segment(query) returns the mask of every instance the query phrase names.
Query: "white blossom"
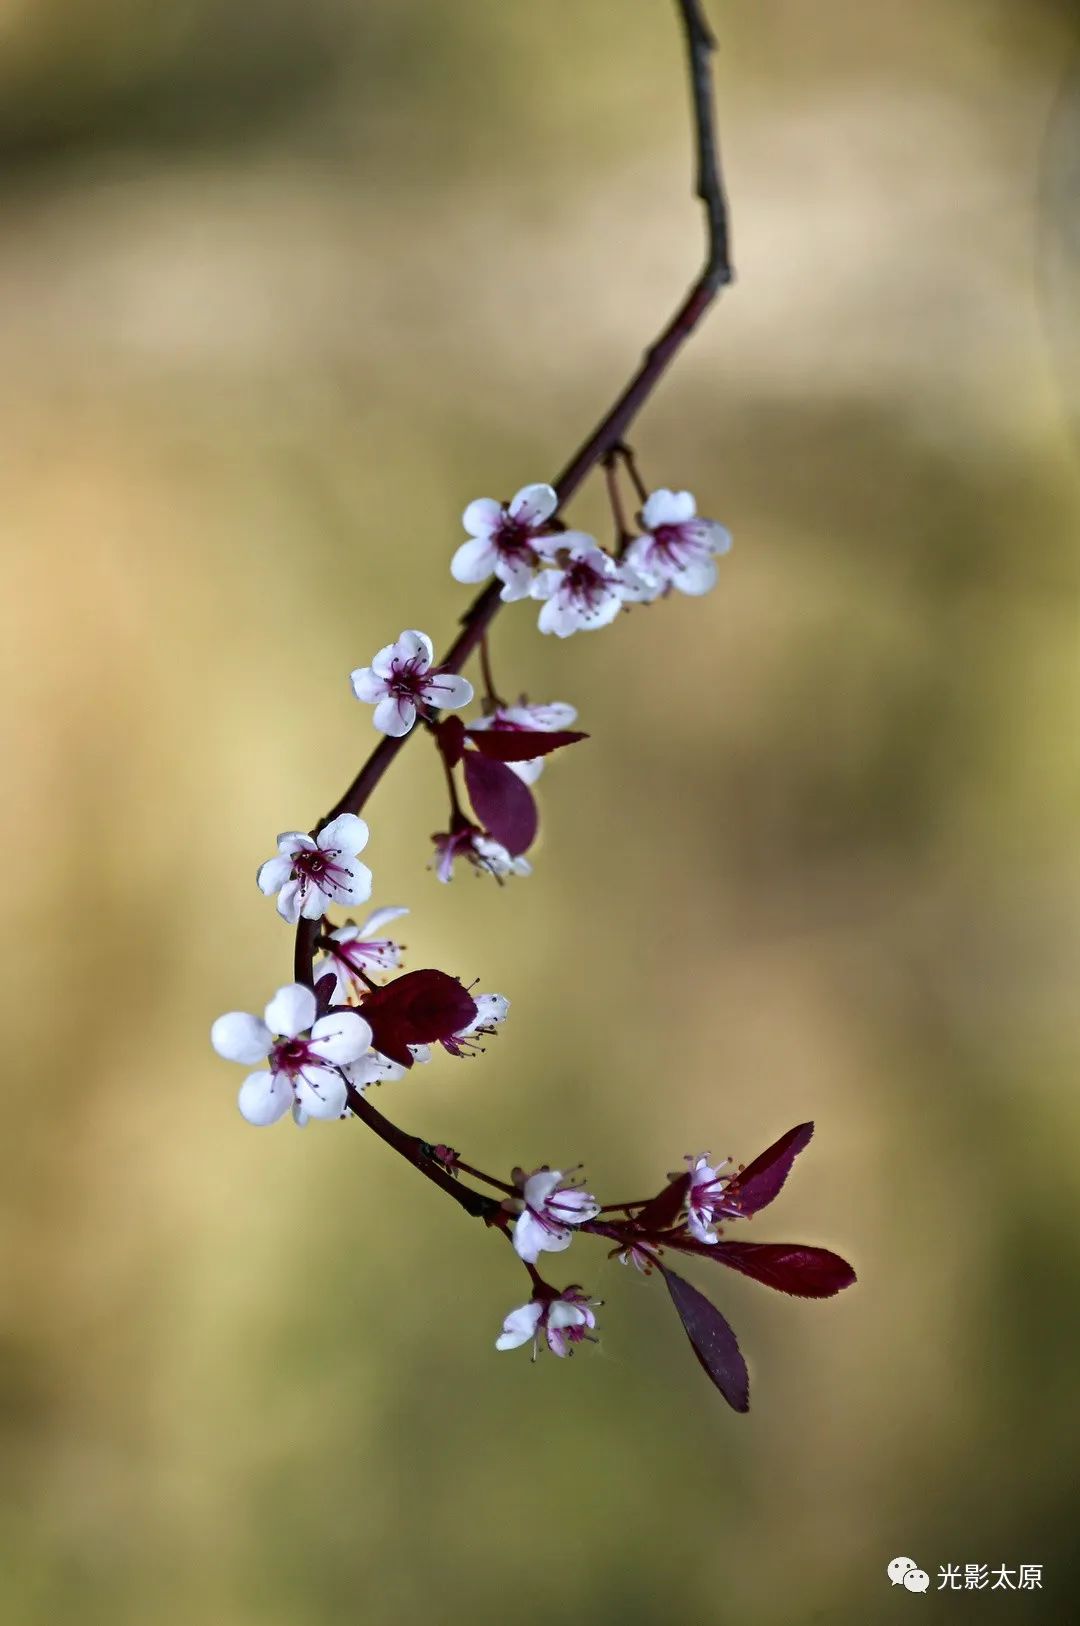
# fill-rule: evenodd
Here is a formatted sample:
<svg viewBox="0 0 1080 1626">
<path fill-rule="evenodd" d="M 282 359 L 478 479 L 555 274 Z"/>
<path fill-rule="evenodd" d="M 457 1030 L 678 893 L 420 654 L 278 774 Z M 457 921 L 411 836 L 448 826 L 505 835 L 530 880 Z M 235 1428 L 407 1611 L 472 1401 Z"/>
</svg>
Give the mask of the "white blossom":
<svg viewBox="0 0 1080 1626">
<path fill-rule="evenodd" d="M 537 562 L 536 539 L 544 533 L 547 522 L 555 512 L 558 504 L 557 494 L 549 484 L 535 484 L 523 487 L 505 507 L 491 498 L 481 498 L 470 503 L 463 513 L 463 524 L 471 539 L 458 546 L 451 563 L 451 575 L 461 583 L 479 583 L 494 574 L 503 584 L 500 594 L 501 601 L 512 602 L 527 597 Z"/>
<path fill-rule="evenodd" d="M 510 1350 L 532 1342 L 534 1360 L 540 1347 L 541 1338 L 545 1339 L 548 1347 L 556 1356 L 563 1357 L 571 1353 L 573 1345 L 589 1337 L 596 1325 L 593 1307 L 598 1301 L 587 1299 L 577 1288 L 567 1288 L 557 1297 L 532 1301 L 515 1309 L 505 1318 L 502 1331 L 496 1341 L 496 1350 Z"/>
<path fill-rule="evenodd" d="M 532 866 L 524 856 L 513 857 L 502 844 L 471 826 L 464 826 L 455 831 L 440 833 L 433 838 L 436 846 L 435 873 L 440 882 L 448 883 L 452 880 L 454 860 L 462 856 L 480 873 L 490 874 L 500 881 L 510 875 L 526 876 L 532 873 Z"/>
<path fill-rule="evenodd" d="M 516 1252 L 527 1263 L 535 1263 L 542 1251 L 560 1252 L 569 1247 L 572 1237 L 572 1228 L 598 1216 L 601 1207 L 590 1194 L 574 1184 L 565 1182 L 562 1171 L 541 1169 L 526 1177 L 523 1184 L 519 1211 L 515 1220 L 513 1240 Z"/>
<path fill-rule="evenodd" d="M 714 586 L 717 578 L 715 556 L 725 554 L 731 547 L 730 533 L 718 523 L 698 516 L 694 497 L 689 492 L 660 489 L 649 495 L 641 511 L 642 534 L 629 545 L 625 557 L 628 568 L 661 591 L 670 586 L 685 594 L 696 596 L 706 593 Z"/>
<path fill-rule="evenodd" d="M 358 700 L 375 705 L 374 726 L 385 734 L 394 737 L 405 736 L 412 728 L 418 715 L 443 709 L 456 710 L 470 703 L 473 697 L 473 685 L 461 676 L 432 669 L 434 652 L 431 640 L 422 632 L 411 630 L 402 633 L 396 643 L 384 647 L 373 658 L 369 667 L 355 669 L 351 674 L 352 689 Z"/>
<path fill-rule="evenodd" d="M 385 907 L 374 911 L 360 926 L 349 924 L 330 932 L 329 941 L 334 945 L 319 962 L 316 971 L 316 982 L 330 974 L 336 978 L 331 1002 L 344 1002 L 352 991 L 359 994 L 365 991 L 364 975 L 371 978 L 398 968 L 401 962 L 402 948 L 394 939 L 376 935 L 391 921 L 409 913 L 405 907 Z"/>
<path fill-rule="evenodd" d="M 279 854 L 259 867 L 256 883 L 264 894 L 278 893 L 277 910 L 284 920 L 295 925 L 299 917 L 319 920 L 331 904 L 350 906 L 364 902 L 371 896 L 372 871 L 355 857 L 366 845 L 370 834 L 364 820 L 346 812 L 320 829 L 315 838 L 298 831 L 283 832 L 277 839 Z"/>
<path fill-rule="evenodd" d="M 296 1122 L 302 1125 L 309 1117 L 332 1118 L 341 1116 L 348 1098 L 342 1069 L 360 1058 L 371 1045 L 371 1026 L 354 1010 L 338 1009 L 316 1019 L 317 1003 L 311 989 L 296 983 L 280 987 L 265 1009 L 265 1020 L 245 1012 L 231 1012 L 216 1019 L 211 1031 L 212 1046 L 223 1058 L 250 1066 L 266 1059 L 270 1065 L 249 1074 L 240 1088 L 238 1102 L 241 1113 L 252 1125 L 269 1125 L 291 1108 Z"/>
<path fill-rule="evenodd" d="M 723 1209 L 724 1193 L 730 1177 L 720 1173 L 726 1162 L 713 1167 L 706 1154 L 686 1157 L 690 1172 L 690 1181 L 687 1195 L 688 1225 L 693 1236 L 702 1243 L 714 1244 L 718 1239 L 712 1228 L 718 1215 Z"/>
<path fill-rule="evenodd" d="M 567 563 L 540 571 L 532 582 L 531 597 L 544 601 L 538 619 L 539 631 L 566 637 L 579 630 L 594 630 L 607 625 L 615 619 L 625 599 L 625 589 L 617 563 L 591 538 L 579 533 L 568 533 L 559 539 L 561 548 L 568 548 Z"/>
</svg>

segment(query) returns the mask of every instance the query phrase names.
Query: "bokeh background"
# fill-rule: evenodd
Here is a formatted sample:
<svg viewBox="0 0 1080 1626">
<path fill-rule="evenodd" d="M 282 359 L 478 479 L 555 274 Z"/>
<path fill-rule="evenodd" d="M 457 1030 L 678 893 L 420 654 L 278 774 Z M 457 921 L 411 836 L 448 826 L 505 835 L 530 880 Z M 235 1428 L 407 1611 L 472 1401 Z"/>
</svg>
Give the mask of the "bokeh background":
<svg viewBox="0 0 1080 1626">
<path fill-rule="evenodd" d="M 467 597 L 446 571 L 465 501 L 551 476 L 599 415 L 694 273 L 701 227 L 689 194 L 681 43 L 666 0 L 180 0 L 15 0 L 0 17 L 0 426 L 5 630 L 7 971 L 1 1618 L 28 1626 L 283 1626 L 725 1622 L 1074 1619 L 1078 1293 L 1078 367 L 1076 26 L 1067 7 L 1027 0 L 714 4 L 723 137 L 740 276 L 633 435 L 651 484 L 688 485 L 737 538 L 715 595 L 635 613 L 601 636 L 542 640 L 527 606 L 500 619 L 493 646 L 502 686 L 576 702 L 593 740 L 547 770 L 535 877 L 502 890 L 464 876 L 442 889 L 424 867 L 443 804 L 433 754 L 414 744 L 369 808 L 377 901 L 409 904 L 410 965 L 440 964 L 512 997 L 511 1022 L 480 1061 L 441 1061 L 378 1099 L 399 1120 L 489 1166 L 582 1160 L 607 1197 L 647 1187 L 691 1149 L 750 1157 L 794 1122 L 814 1117 L 818 1137 L 754 1236 L 829 1244 L 854 1259 L 861 1285 L 831 1303 L 795 1303 L 721 1271 L 699 1270 L 749 1352 L 754 1410 L 733 1416 L 700 1375 L 662 1291 L 577 1242 L 572 1273 L 605 1298 L 602 1346 L 567 1364 L 493 1353 L 494 1334 L 524 1285 L 512 1258 L 358 1128 L 252 1131 L 233 1109 L 239 1073 L 208 1050 L 215 1014 L 260 1005 L 289 974 L 290 936 L 252 882 L 278 828 L 309 824 L 335 797 L 374 738 L 345 674 L 405 625 L 446 638 Z M 1042 1594 L 893 1594 L 883 1567 L 900 1552 L 922 1563 L 1044 1564 Z M 601 491 L 590 486 L 571 518 L 608 535 Z"/>
</svg>

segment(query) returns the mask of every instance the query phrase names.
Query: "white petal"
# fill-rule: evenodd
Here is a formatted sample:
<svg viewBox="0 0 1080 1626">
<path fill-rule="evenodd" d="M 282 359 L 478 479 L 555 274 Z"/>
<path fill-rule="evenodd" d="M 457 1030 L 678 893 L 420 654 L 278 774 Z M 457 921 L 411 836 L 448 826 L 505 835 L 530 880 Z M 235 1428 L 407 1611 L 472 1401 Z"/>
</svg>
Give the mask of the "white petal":
<svg viewBox="0 0 1080 1626">
<path fill-rule="evenodd" d="M 357 699 L 366 703 L 374 704 L 387 693 L 387 681 L 375 673 L 371 667 L 354 669 L 349 676 L 353 692 Z"/>
<path fill-rule="evenodd" d="M 601 575 L 614 576 L 618 570 L 615 560 L 597 543 L 596 539 L 586 533 L 568 532 L 559 537 L 559 546 L 568 548 L 572 560 L 586 562 Z"/>
<path fill-rule="evenodd" d="M 462 516 L 463 527 L 472 537 L 479 538 L 487 537 L 501 522 L 503 515 L 503 506 L 492 498 L 479 498 L 469 503 Z"/>
<path fill-rule="evenodd" d="M 257 884 L 261 892 L 267 895 L 275 894 L 290 878 L 293 866 L 291 857 L 276 857 L 263 862 L 257 873 Z"/>
<path fill-rule="evenodd" d="M 543 1312 L 542 1304 L 534 1301 L 515 1309 L 505 1318 L 502 1332 L 496 1341 L 496 1350 L 507 1350 L 519 1347 L 528 1342 L 534 1337 Z"/>
<path fill-rule="evenodd" d="M 325 851 L 334 849 L 354 856 L 363 850 L 369 840 L 369 827 L 363 819 L 352 813 L 343 813 L 319 830 L 317 839 L 319 847 Z"/>
<path fill-rule="evenodd" d="M 298 983 L 293 983 L 279 988 L 265 1009 L 266 1024 L 272 1033 L 288 1037 L 295 1037 L 311 1028 L 316 1014 L 316 999 L 310 988 Z"/>
<path fill-rule="evenodd" d="M 352 932 L 352 939 L 347 938 L 337 931 L 332 935 L 340 941 L 354 940 L 358 938 L 368 940 L 372 938 L 391 921 L 407 914 L 409 910 L 404 907 L 384 907 L 375 910 L 369 915 L 360 928 L 353 927 L 342 930 Z"/>
<path fill-rule="evenodd" d="M 544 732 L 570 729 L 577 720 L 577 709 L 568 703 L 550 702 L 507 708 L 507 720 L 519 723 L 525 728 Z"/>
<path fill-rule="evenodd" d="M 715 561 L 710 557 L 687 564 L 684 568 L 674 573 L 671 578 L 672 584 L 678 591 L 691 596 L 701 596 L 715 586 L 718 573 Z"/>
<path fill-rule="evenodd" d="M 538 625 L 540 632 L 546 634 L 553 633 L 562 639 L 576 632 L 581 624 L 578 614 L 572 606 L 564 604 L 558 597 L 551 597 L 543 604 L 538 617 Z"/>
<path fill-rule="evenodd" d="M 387 679 L 392 677 L 395 664 L 399 658 L 399 648 L 397 642 L 382 647 L 372 658 L 370 669 L 378 678 Z"/>
<path fill-rule="evenodd" d="M 290 925 L 295 925 L 299 919 L 300 907 L 301 883 L 299 879 L 289 881 L 282 887 L 278 897 L 277 910 L 280 916 Z"/>
<path fill-rule="evenodd" d="M 498 556 L 494 546 L 485 536 L 478 536 L 460 545 L 452 557 L 450 568 L 452 577 L 457 581 L 464 584 L 482 582 L 492 574 Z"/>
<path fill-rule="evenodd" d="M 507 1018 L 510 1002 L 506 997 L 498 994 L 482 994 L 474 997 L 478 1013 L 478 1025 L 487 1027 L 500 1025 Z"/>
<path fill-rule="evenodd" d="M 286 1077 L 264 1069 L 249 1075 L 240 1088 L 238 1095 L 238 1106 L 243 1117 L 250 1123 L 257 1126 L 266 1126 L 276 1121 L 287 1111 L 294 1099 Z"/>
<path fill-rule="evenodd" d="M 542 775 L 545 764 L 543 758 L 536 758 L 525 761 L 513 762 L 505 764 L 522 782 L 528 785 L 534 785 Z"/>
<path fill-rule="evenodd" d="M 542 1209 L 547 1199 L 555 1190 L 563 1179 L 562 1172 L 558 1170 L 540 1170 L 529 1176 L 523 1190 L 523 1199 L 528 1206 L 537 1209 Z"/>
<path fill-rule="evenodd" d="M 560 569 L 550 568 L 539 571 L 533 579 L 530 590 L 530 596 L 537 600 L 550 600 L 558 590 L 563 580 L 563 573 Z"/>
<path fill-rule="evenodd" d="M 334 1011 L 314 1022 L 310 1044 L 311 1051 L 326 1061 L 340 1066 L 356 1061 L 371 1046 L 372 1032 L 369 1024 L 356 1011 Z"/>
<path fill-rule="evenodd" d="M 698 522 L 699 528 L 705 535 L 707 541 L 717 555 L 723 555 L 730 551 L 732 546 L 732 538 L 730 532 L 723 526 L 717 522 L 703 519 Z"/>
<path fill-rule="evenodd" d="M 300 914 L 307 920 L 320 920 L 333 900 L 321 885 L 308 879 L 301 887 Z"/>
<path fill-rule="evenodd" d="M 696 513 L 696 504 L 691 492 L 674 492 L 662 487 L 650 495 L 642 508 L 642 522 L 650 532 L 661 525 L 680 524 L 694 517 Z"/>
<path fill-rule="evenodd" d="M 569 1229 L 561 1226 L 555 1229 L 541 1223 L 528 1211 L 524 1211 L 515 1221 L 513 1240 L 515 1249 L 526 1263 L 535 1263 L 541 1252 L 564 1252 L 570 1245 L 573 1236 Z"/>
<path fill-rule="evenodd" d="M 369 1050 L 367 1053 L 348 1065 L 345 1070 L 352 1085 L 361 1091 L 373 1082 L 395 1081 L 405 1076 L 406 1068 L 373 1050 Z"/>
<path fill-rule="evenodd" d="M 415 1063 L 424 1065 L 429 1063 L 432 1059 L 432 1051 L 430 1045 L 424 1044 L 413 1044 L 408 1046 L 410 1052 Z"/>
<path fill-rule="evenodd" d="M 264 1059 L 269 1053 L 272 1041 L 270 1032 L 265 1024 L 256 1016 L 242 1012 L 231 1012 L 221 1016 L 212 1024 L 211 1041 L 216 1052 L 225 1059 L 251 1066 Z"/>
<path fill-rule="evenodd" d="M 558 505 L 558 497 L 554 489 L 548 484 L 533 484 L 520 489 L 509 504 L 509 515 L 534 529 L 542 524 L 554 514 Z"/>
<path fill-rule="evenodd" d="M 373 716 L 374 727 L 388 736 L 398 738 L 407 734 L 414 725 L 416 717 L 416 708 L 412 701 L 404 697 L 389 696 L 377 703 Z"/>
<path fill-rule="evenodd" d="M 307 833 L 299 831 L 286 831 L 277 836 L 277 846 L 280 855 L 290 856 L 301 850 L 311 851 L 315 849 L 316 843 Z"/>
<path fill-rule="evenodd" d="M 533 569 L 529 564 L 519 558 L 501 558 L 496 562 L 495 573 L 504 584 L 500 592 L 500 600 L 505 603 L 518 602 L 529 597 L 533 578 Z"/>
<path fill-rule="evenodd" d="M 398 659 L 406 662 L 415 661 L 418 671 L 423 672 L 433 663 L 434 651 L 431 639 L 424 633 L 414 629 L 405 631 L 400 636 L 397 642 L 396 649 Z"/>
<path fill-rule="evenodd" d="M 470 681 L 455 674 L 439 673 L 426 680 L 423 687 L 424 698 L 430 705 L 442 709 L 458 710 L 471 703 L 474 695 L 473 685 Z"/>
<path fill-rule="evenodd" d="M 294 1098 L 291 1113 L 293 1121 L 296 1127 L 301 1129 L 306 1128 L 311 1116 L 306 1112 Z"/>
<path fill-rule="evenodd" d="M 345 873 L 325 876 L 322 885 L 329 901 L 345 906 L 355 906 L 370 898 L 373 882 L 372 870 L 357 859 L 338 859 L 338 868 Z"/>
<path fill-rule="evenodd" d="M 296 1096 L 301 1108 L 313 1117 L 327 1119 L 340 1117 L 347 1104 L 347 1091 L 345 1082 L 335 1068 L 309 1065 L 304 1067 L 296 1083 Z"/>
<path fill-rule="evenodd" d="M 595 609 L 580 618 L 581 630 L 596 630 L 610 624 L 619 614 L 623 602 L 621 594 L 617 592 L 606 593 Z"/>
<path fill-rule="evenodd" d="M 586 1307 L 559 1299 L 554 1302 L 549 1311 L 548 1326 L 556 1330 L 572 1326 L 590 1323 L 591 1317 Z"/>
</svg>

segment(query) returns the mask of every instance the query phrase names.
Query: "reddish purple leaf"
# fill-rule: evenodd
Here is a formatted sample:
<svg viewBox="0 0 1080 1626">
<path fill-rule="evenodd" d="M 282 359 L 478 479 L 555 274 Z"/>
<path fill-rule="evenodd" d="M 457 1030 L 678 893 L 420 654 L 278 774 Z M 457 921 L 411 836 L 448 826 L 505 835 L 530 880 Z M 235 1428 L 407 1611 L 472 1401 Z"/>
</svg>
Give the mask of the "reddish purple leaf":
<svg viewBox="0 0 1080 1626">
<path fill-rule="evenodd" d="M 790 1130 L 735 1177 L 729 1185 L 724 1196 L 737 1202 L 740 1215 L 750 1215 L 756 1213 L 774 1200 L 784 1185 L 795 1158 L 808 1144 L 813 1134 L 814 1126 L 811 1121 Z"/>
<path fill-rule="evenodd" d="M 732 1408 L 743 1413 L 749 1411 L 749 1379 L 747 1369 L 733 1330 L 715 1306 L 696 1288 L 658 1261 L 657 1266 L 662 1274 L 695 1354 L 709 1377 Z"/>
<path fill-rule="evenodd" d="M 486 757 L 505 762 L 530 760 L 588 738 L 587 734 L 575 731 L 533 731 L 521 729 L 491 729 L 470 732 L 468 737 L 477 750 Z"/>
<path fill-rule="evenodd" d="M 314 989 L 318 1014 L 322 1016 L 328 1012 L 335 999 L 337 984 L 336 974 L 332 971 L 327 974 L 320 976 L 315 984 Z"/>
<path fill-rule="evenodd" d="M 475 1002 L 459 980 L 439 970 L 425 969 L 407 973 L 368 994 L 363 1001 L 360 1012 L 372 1027 L 374 1048 L 406 1068 L 414 1064 L 408 1045 L 433 1043 L 457 1034 L 475 1018 L 477 1011 Z"/>
<path fill-rule="evenodd" d="M 856 1281 L 855 1271 L 845 1260 L 828 1250 L 811 1246 L 791 1244 L 764 1244 L 721 1240 L 710 1246 L 689 1237 L 674 1240 L 665 1236 L 666 1246 L 726 1265 L 774 1289 L 794 1296 L 820 1298 L 832 1296 Z"/>
<path fill-rule="evenodd" d="M 460 762 L 464 752 L 465 728 L 461 718 L 454 714 L 437 723 L 435 730 L 438 747 L 448 767 L 452 770 Z"/>
<path fill-rule="evenodd" d="M 517 775 L 502 762 L 488 759 L 473 751 L 468 751 L 464 758 L 465 778 L 472 805 L 482 826 L 514 856 L 522 854 L 530 847 L 536 835 L 538 823 L 536 804 L 529 789 Z"/>
<path fill-rule="evenodd" d="M 677 1177 L 654 1198 L 634 1214 L 634 1224 L 648 1231 L 665 1230 L 674 1224 L 682 1209 L 689 1187 L 690 1177 L 688 1172 Z"/>
</svg>

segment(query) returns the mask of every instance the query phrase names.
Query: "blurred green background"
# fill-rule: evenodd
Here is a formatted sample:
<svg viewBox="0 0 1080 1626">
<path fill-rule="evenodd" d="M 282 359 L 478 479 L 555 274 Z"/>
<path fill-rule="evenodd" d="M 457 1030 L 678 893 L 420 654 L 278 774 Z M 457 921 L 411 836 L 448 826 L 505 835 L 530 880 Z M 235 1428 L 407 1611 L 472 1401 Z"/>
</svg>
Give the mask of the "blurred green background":
<svg viewBox="0 0 1080 1626">
<path fill-rule="evenodd" d="M 529 882 L 439 886 L 424 865 L 443 807 L 433 753 L 413 745 L 368 809 L 377 903 L 408 903 L 409 964 L 440 964 L 512 997 L 511 1022 L 480 1061 L 437 1063 L 377 1099 L 398 1120 L 490 1167 L 581 1160 L 607 1197 L 650 1185 L 689 1150 L 750 1156 L 807 1116 L 818 1136 L 754 1237 L 830 1244 L 855 1261 L 861 1285 L 829 1304 L 789 1302 L 726 1272 L 696 1271 L 734 1323 L 752 1366 L 753 1412 L 731 1415 L 699 1373 L 664 1294 L 578 1241 L 566 1272 L 605 1298 L 602 1345 L 570 1363 L 494 1354 L 493 1337 L 524 1284 L 513 1258 L 357 1127 L 250 1130 L 234 1110 L 239 1073 L 210 1054 L 206 1029 L 221 1009 L 258 1007 L 289 973 L 291 937 L 252 883 L 279 827 L 306 826 L 333 800 L 374 738 L 345 674 L 406 625 L 446 638 L 467 597 L 447 573 L 464 502 L 555 474 L 689 282 L 699 255 L 679 35 L 667 0 L 185 0 L 15 0 L 0 16 L 0 428 L 5 595 L 9 943 L 0 1615 L 6 1622 L 253 1626 L 740 1622 L 1078 1619 L 1072 1486 L 1078 1442 L 1078 555 L 1076 31 L 1068 8 L 1029 0 L 715 2 L 722 131 L 740 277 L 633 435 L 650 483 L 690 487 L 737 538 L 710 600 L 673 602 L 565 644 L 539 637 L 527 606 L 504 614 L 493 643 L 503 686 L 576 703 L 592 738 L 541 780 L 545 835 Z M 883 1575 L 897 1553 L 922 1563 L 1044 1564 L 1043 1593 L 910 1600 Z M 609 534 L 595 483 L 570 518 Z"/>
</svg>

